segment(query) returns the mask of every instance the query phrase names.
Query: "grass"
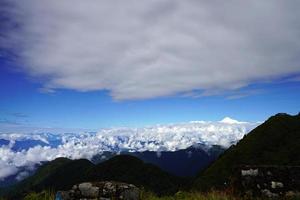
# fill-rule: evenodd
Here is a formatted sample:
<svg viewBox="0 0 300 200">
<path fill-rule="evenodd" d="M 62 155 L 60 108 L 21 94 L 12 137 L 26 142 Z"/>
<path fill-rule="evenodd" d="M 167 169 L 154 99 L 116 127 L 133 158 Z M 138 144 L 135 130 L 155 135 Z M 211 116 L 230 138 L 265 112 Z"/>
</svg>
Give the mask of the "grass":
<svg viewBox="0 0 300 200">
<path fill-rule="evenodd" d="M 41 191 L 43 192 L 37 193 L 33 192 L 28 194 L 28 195 L 25 196 L 24 200 L 54 200 L 55 198 L 55 193 L 52 191 Z"/>
<path fill-rule="evenodd" d="M 211 192 L 206 194 L 202 193 L 182 192 L 178 192 L 173 196 L 167 196 L 159 197 L 150 192 L 142 191 L 141 196 L 141 200 L 238 200 L 240 199 L 231 196 L 224 193 L 218 192 Z M 27 195 L 24 199 L 25 200 L 54 200 L 56 195 L 52 192 L 44 191 L 40 193 L 31 193 Z"/>
<path fill-rule="evenodd" d="M 205 193 L 201 192 L 184 192 L 180 191 L 175 194 L 176 195 L 170 196 L 165 196 L 159 197 L 152 193 L 144 190 L 141 193 L 141 200 L 264 200 L 260 198 L 239 197 L 235 196 L 230 192 L 214 191 L 213 191 Z M 25 200 L 54 200 L 55 198 L 55 192 L 51 191 L 42 191 L 44 192 L 37 193 L 33 192 L 28 194 L 24 199 Z M 292 199 L 288 199 L 291 200 L 300 200 L 300 198 L 294 198 Z M 0 200 L 6 200 L 1 198 L 0 198 Z"/>
<path fill-rule="evenodd" d="M 238 196 L 234 195 L 231 191 L 227 192 L 228 191 L 214 191 L 203 193 L 205 192 L 177 192 L 175 195 L 171 196 L 167 196 L 159 197 L 150 192 L 142 191 L 141 196 L 141 200 L 270 200 L 270 198 L 253 198 L 245 196 L 243 197 Z M 289 198 L 285 198 L 281 197 L 276 200 L 300 200 L 300 197 Z"/>
<path fill-rule="evenodd" d="M 221 192 L 211 192 L 207 193 L 191 192 L 177 192 L 174 196 L 170 196 L 158 197 L 148 192 L 142 192 L 141 197 L 142 200 L 239 200 L 239 199 L 231 195 Z"/>
</svg>

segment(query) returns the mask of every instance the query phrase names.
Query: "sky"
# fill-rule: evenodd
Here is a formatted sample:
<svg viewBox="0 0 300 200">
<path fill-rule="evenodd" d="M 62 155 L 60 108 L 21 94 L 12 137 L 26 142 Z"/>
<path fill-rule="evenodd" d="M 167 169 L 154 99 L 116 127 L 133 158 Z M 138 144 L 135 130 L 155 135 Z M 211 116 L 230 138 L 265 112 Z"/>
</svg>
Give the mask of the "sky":
<svg viewBox="0 0 300 200">
<path fill-rule="evenodd" d="M 9 132 L 19 130 L 59 129 L 70 130 L 95 130 L 111 127 L 138 127 L 203 120 L 218 121 L 227 116 L 241 121 L 254 122 L 262 121 L 279 112 L 297 114 L 300 110 L 300 12 L 300 2 L 295 0 L 238 1 L 230 0 L 226 2 L 197 0 L 127 0 L 90 0 L 86 1 L 74 0 L 49 1 L 31 0 L 21 1 L 15 0 L 0 0 L 0 132 Z"/>
</svg>

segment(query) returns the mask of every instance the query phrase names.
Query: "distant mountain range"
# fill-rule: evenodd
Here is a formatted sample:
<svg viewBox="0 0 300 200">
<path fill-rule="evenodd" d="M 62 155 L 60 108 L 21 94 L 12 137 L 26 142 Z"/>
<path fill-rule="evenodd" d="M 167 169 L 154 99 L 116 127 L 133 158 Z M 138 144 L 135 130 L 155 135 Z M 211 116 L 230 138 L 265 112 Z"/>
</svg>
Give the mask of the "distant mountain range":
<svg viewBox="0 0 300 200">
<path fill-rule="evenodd" d="M 202 169 L 208 166 L 212 162 L 217 159 L 220 154 L 224 152 L 225 148 L 221 146 L 217 145 L 211 146 L 213 147 L 208 147 L 202 144 L 198 144 L 190 147 L 189 148 L 176 151 L 159 151 L 129 152 L 121 152 L 117 153 L 113 152 L 104 152 L 95 156 L 90 160 L 94 163 L 99 163 L 109 159 L 117 155 L 130 155 L 136 157 L 140 159 L 146 163 L 150 163 L 155 165 L 167 172 L 174 175 L 184 177 L 190 177 L 194 176 Z"/>
<path fill-rule="evenodd" d="M 15 194 L 21 195 L 29 191 L 38 191 L 46 188 L 61 189 L 69 189 L 73 184 L 85 181 L 92 181 L 113 180 L 127 182 L 152 191 L 158 194 L 170 194 L 176 192 L 179 188 L 183 189 L 204 190 L 215 188 L 223 188 L 229 185 L 236 166 L 243 165 L 300 165 L 300 114 L 293 116 L 285 114 L 278 114 L 271 117 L 266 121 L 248 134 L 235 145 L 233 145 L 222 154 L 218 156 L 223 150 L 217 146 L 207 149 L 205 145 L 193 146 L 186 149 L 173 152 L 147 152 L 119 153 L 123 155 L 116 155 L 109 152 L 95 156 L 92 159 L 95 164 L 86 159 L 74 160 L 63 158 L 56 159 L 41 166 L 34 175 L 27 178 L 13 187 L 2 189 L 2 193 Z M 179 170 L 183 170 L 182 174 L 189 174 L 188 170 L 199 172 L 192 178 L 181 178 L 165 171 L 166 170 L 172 172 L 174 169 L 173 174 L 179 173 Z M 208 166 L 203 165 L 203 160 L 207 164 L 217 157 L 219 158 Z M 174 166 L 176 161 L 178 166 Z M 208 158 L 209 154 L 212 158 Z"/>
<path fill-rule="evenodd" d="M 156 152 L 152 151 L 138 152 L 110 152 L 108 151 L 102 152 L 94 156 L 91 160 L 92 163 L 97 164 L 104 162 L 118 155 L 130 155 L 138 158 L 146 163 L 154 164 L 170 174 L 183 177 L 191 177 L 196 175 L 200 170 L 207 166 L 217 158 L 225 149 L 221 146 L 215 145 L 211 147 L 208 147 L 202 144 L 198 144 L 190 147 L 186 149 L 175 151 L 170 151 Z M 23 177 L 18 177 L 20 173 L 14 174 L 0 181 L 0 187 L 3 187 L 15 184 Z M 36 164 L 33 168 L 29 169 L 25 167 L 18 170 L 24 173 L 25 176 L 29 176 L 35 173 L 36 169 L 38 169 L 44 162 L 40 164 Z"/>
<path fill-rule="evenodd" d="M 197 171 L 197 166 L 204 167 L 216 158 L 222 149 L 227 149 L 231 144 L 235 144 L 240 139 L 249 131 L 256 127 L 259 123 L 240 122 L 227 117 L 222 120 L 217 122 L 205 121 L 194 121 L 183 123 L 164 125 L 159 125 L 141 128 L 116 128 L 102 129 L 97 132 L 65 133 L 43 133 L 38 132 L 30 133 L 0 133 L 0 174 L 0 187 L 11 184 L 23 179 L 34 172 L 36 168 L 45 162 L 51 161 L 59 157 L 65 157 L 71 159 L 78 159 L 85 158 L 89 160 L 95 160 L 95 163 L 100 162 L 102 157 L 109 158 L 117 154 L 125 154 L 133 155 L 147 162 L 154 164 L 171 173 L 181 176 L 193 176 Z M 201 148 L 197 148 L 186 149 L 196 144 L 201 144 Z M 182 162 L 174 161 L 178 156 Z M 187 166 L 191 170 L 184 170 Z"/>
</svg>

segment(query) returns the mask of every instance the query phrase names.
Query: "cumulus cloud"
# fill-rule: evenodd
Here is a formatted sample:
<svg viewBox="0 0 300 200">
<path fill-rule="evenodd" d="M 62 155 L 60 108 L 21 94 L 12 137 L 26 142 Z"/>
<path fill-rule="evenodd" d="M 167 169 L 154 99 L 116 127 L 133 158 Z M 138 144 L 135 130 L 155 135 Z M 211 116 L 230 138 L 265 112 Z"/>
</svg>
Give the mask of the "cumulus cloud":
<svg viewBox="0 0 300 200">
<path fill-rule="evenodd" d="M 241 1 L 231 0 L 222 2 L 218 1 L 192 0 L 183 1 L 177 0 L 131 0 L 127 1 L 115 0 L 91 0 L 87 1 L 75 0 L 48 1 L 32 0 L 22 1 L 16 0 L 5 1 L 1 9 L 2 13 L 6 16 L 0 39 L 0 47 L 6 52 L 12 52 L 22 64 L 25 71 L 42 82 L 44 86 L 43 91 L 51 91 L 61 88 L 73 89 L 80 91 L 105 90 L 109 91 L 113 98 L 117 100 L 151 98 L 184 93 L 199 90 L 206 94 L 211 94 L 238 89 L 258 81 L 269 81 L 300 72 L 299 60 L 300 48 L 299 32 L 300 28 L 299 17 L 300 2 L 292 0 Z"/>
<path fill-rule="evenodd" d="M 161 151 L 173 151 L 186 148 L 196 144 L 201 144 L 201 146 L 208 148 L 212 145 L 219 145 L 227 147 L 241 139 L 244 135 L 257 126 L 259 123 L 240 122 L 227 117 L 218 122 L 200 121 L 195 121 L 184 123 L 164 125 L 160 125 L 142 128 L 117 128 L 103 129 L 97 132 L 71 133 L 60 134 L 40 133 L 16 134 L 18 133 L 0 134 L 0 139 L 10 140 L 10 144 L 0 146 L 0 179 L 16 173 L 25 166 L 26 172 L 20 171 L 16 178 L 20 180 L 25 177 L 27 172 L 37 164 L 43 161 L 49 161 L 59 157 L 67 157 L 72 159 L 85 158 L 90 159 L 95 155 L 100 154 L 104 151 L 111 151 L 115 152 L 126 151 L 157 151 L 159 156 Z M 43 146 L 38 143 L 33 147 L 21 149 L 13 147 L 18 143 L 16 141 L 28 141 L 37 140 L 43 142 Z M 59 141 L 59 145 L 53 145 L 50 143 Z"/>
</svg>

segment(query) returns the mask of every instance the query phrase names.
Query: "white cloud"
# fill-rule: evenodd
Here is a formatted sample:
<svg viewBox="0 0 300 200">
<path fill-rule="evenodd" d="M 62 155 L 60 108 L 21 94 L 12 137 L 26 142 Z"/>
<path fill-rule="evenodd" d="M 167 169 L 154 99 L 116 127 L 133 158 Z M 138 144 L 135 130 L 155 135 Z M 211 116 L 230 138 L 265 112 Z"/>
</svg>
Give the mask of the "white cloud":
<svg viewBox="0 0 300 200">
<path fill-rule="evenodd" d="M 219 145 L 227 147 L 241 139 L 244 135 L 257 126 L 259 123 L 240 122 L 227 117 L 223 120 L 218 122 L 200 121 L 196 121 L 184 123 L 165 125 L 160 125 L 142 128 L 116 128 L 104 129 L 97 132 L 72 133 L 60 134 L 38 133 L 18 134 L 14 133 L 8 134 L 0 134 L 0 139 L 5 139 L 10 141 L 9 145 L 0 146 L 0 179 L 9 175 L 17 173 L 18 169 L 23 167 L 30 168 L 34 168 L 35 164 L 45 161 L 49 161 L 59 157 L 66 157 L 74 159 L 83 158 L 91 159 L 95 155 L 105 151 L 145 151 L 147 150 L 160 152 L 163 151 L 174 151 L 180 149 L 184 149 L 190 146 L 201 143 L 207 147 L 214 145 Z M 62 140 L 59 146 L 42 146 L 38 145 L 33 147 L 16 152 L 12 149 L 16 141 L 25 141 L 29 139 L 40 140 L 47 144 L 51 145 L 52 141 Z M 20 174 L 20 179 L 26 174 Z"/>
<path fill-rule="evenodd" d="M 38 78 L 44 85 L 44 91 L 51 91 L 58 88 L 64 88 L 82 91 L 99 90 L 108 90 L 116 100 L 151 98 L 189 92 L 196 90 L 203 91 L 203 95 L 238 89 L 258 81 L 268 81 L 283 77 L 300 71 L 299 61 L 300 47 L 299 33 L 300 1 L 286 0 L 247 1 L 231 0 L 224 2 L 217 1 L 193 0 L 182 1 L 178 0 L 130 0 L 126 1 L 116 0 L 91 0 L 87 1 L 75 0 L 48 1 L 32 0 L 22 1 L 12 0 L 7 2 L 10 6 L 2 6 L 1 11 L 9 16 L 18 26 L 7 23 L 0 39 L 0 48 L 9 50 L 18 55 L 25 71 L 34 77 Z"/>
<path fill-rule="evenodd" d="M 5 162 L 0 159 L 0 181 L 9 176 L 16 174 L 18 170 L 14 165 L 9 164 Z"/>
<path fill-rule="evenodd" d="M 16 180 L 19 181 L 23 180 L 24 179 L 29 176 L 29 172 L 25 171 L 23 171 L 17 174 L 19 175 L 16 176 Z"/>
</svg>

